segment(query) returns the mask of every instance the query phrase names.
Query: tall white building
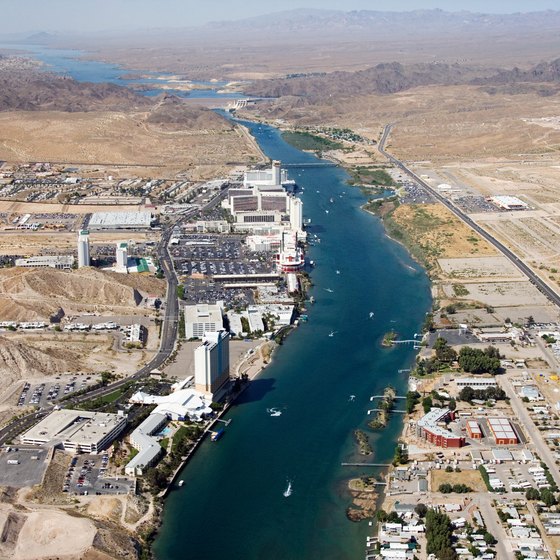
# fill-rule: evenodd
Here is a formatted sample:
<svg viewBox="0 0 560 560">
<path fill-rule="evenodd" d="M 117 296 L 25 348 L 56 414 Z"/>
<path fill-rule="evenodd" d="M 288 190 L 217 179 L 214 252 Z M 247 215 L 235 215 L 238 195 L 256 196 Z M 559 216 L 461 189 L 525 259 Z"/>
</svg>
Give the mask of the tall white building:
<svg viewBox="0 0 560 560">
<path fill-rule="evenodd" d="M 290 208 L 289 207 L 290 225 L 293 232 L 299 233 L 303 231 L 303 204 L 300 198 L 293 196 L 289 198 L 289 202 Z"/>
<path fill-rule="evenodd" d="M 80 230 L 78 238 L 78 268 L 90 266 L 90 261 L 89 238 L 89 231 L 85 230 Z"/>
<path fill-rule="evenodd" d="M 204 334 L 203 341 L 201 345 L 195 349 L 194 355 L 195 375 L 195 389 L 202 392 L 213 394 L 229 379 L 229 333 L 224 330 L 214 332 L 208 332 Z"/>
<path fill-rule="evenodd" d="M 122 242 L 117 244 L 116 255 L 116 265 L 118 269 L 125 270 L 127 269 L 128 259 L 128 246 L 126 242 Z"/>
</svg>

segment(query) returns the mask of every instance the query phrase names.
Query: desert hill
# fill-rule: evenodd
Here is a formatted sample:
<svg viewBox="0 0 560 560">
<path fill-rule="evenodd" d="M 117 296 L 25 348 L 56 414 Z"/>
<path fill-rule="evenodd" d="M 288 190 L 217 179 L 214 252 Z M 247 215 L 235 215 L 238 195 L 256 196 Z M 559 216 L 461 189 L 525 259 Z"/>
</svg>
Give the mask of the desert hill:
<svg viewBox="0 0 560 560">
<path fill-rule="evenodd" d="M 40 110 L 52 110 L 70 112 L 76 112 L 98 110 L 119 110 L 148 107 L 154 102 L 126 88 L 112 84 L 78 82 L 70 78 L 39 71 L 8 71 L 0 69 L 0 111 L 17 110 L 33 111 Z"/>
<path fill-rule="evenodd" d="M 151 112 L 145 122 L 155 125 L 163 125 L 166 130 L 181 130 L 183 129 L 229 131 L 234 129 L 231 123 L 219 115 L 212 111 L 203 107 L 189 105 L 185 103 L 180 99 L 174 96 L 165 95 Z"/>
<path fill-rule="evenodd" d="M 33 320 L 47 320 L 62 307 L 67 314 L 98 309 L 111 313 L 112 308 L 133 312 L 139 299 L 138 289 L 145 294 L 161 295 L 166 287 L 164 281 L 151 277 L 137 275 L 131 276 L 108 273 L 88 268 L 67 272 L 51 269 L 32 269 L 10 268 L 0 270 L 0 320 L 28 321 Z"/>
<path fill-rule="evenodd" d="M 3 388 L 23 378 L 42 377 L 48 374 L 53 375 L 79 370 L 82 360 L 82 356 L 78 351 L 74 351 L 67 348 L 59 348 L 52 346 L 45 348 L 36 348 L 19 340 L 14 340 L 6 336 L 0 336 L 0 372 Z"/>
</svg>

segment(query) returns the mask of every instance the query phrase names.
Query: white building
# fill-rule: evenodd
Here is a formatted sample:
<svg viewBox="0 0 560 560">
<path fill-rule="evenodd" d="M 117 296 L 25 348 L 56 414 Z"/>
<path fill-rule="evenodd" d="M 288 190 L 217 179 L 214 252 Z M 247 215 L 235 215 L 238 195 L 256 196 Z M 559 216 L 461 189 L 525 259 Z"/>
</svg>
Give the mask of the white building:
<svg viewBox="0 0 560 560">
<path fill-rule="evenodd" d="M 184 310 L 185 324 L 185 334 L 187 339 L 196 338 L 202 338 L 206 332 L 215 332 L 223 329 L 223 302 L 219 301 L 215 304 L 198 304 L 186 306 Z"/>
<path fill-rule="evenodd" d="M 289 198 L 289 207 L 290 223 L 291 229 L 295 232 L 299 233 L 303 231 L 303 202 L 298 197 L 293 196 Z"/>
<path fill-rule="evenodd" d="M 66 270 L 70 269 L 73 267 L 75 260 L 73 255 L 60 255 L 58 256 L 36 256 L 15 260 L 15 266 L 19 267 L 40 268 L 48 268 L 48 267 L 57 269 Z"/>
<path fill-rule="evenodd" d="M 116 252 L 116 265 L 117 269 L 126 271 L 128 262 L 128 244 L 125 242 L 117 243 Z"/>
<path fill-rule="evenodd" d="M 89 237 L 89 231 L 85 230 L 80 230 L 78 238 L 78 268 L 90 266 L 90 260 Z"/>
<path fill-rule="evenodd" d="M 93 214 L 87 227 L 91 230 L 118 229 L 146 229 L 151 227 L 153 220 L 151 212 L 147 211 L 139 211 L 135 212 L 97 212 Z"/>
<path fill-rule="evenodd" d="M 194 351 L 195 379 L 195 388 L 201 392 L 213 394 L 229 379 L 229 333 L 224 330 L 214 332 L 205 332 L 202 344 Z"/>
<path fill-rule="evenodd" d="M 148 467 L 154 464 L 162 453 L 162 449 L 157 439 L 153 436 L 162 429 L 168 422 L 168 417 L 164 414 L 160 414 L 154 412 L 139 425 L 133 432 L 130 437 L 130 442 L 133 447 L 138 450 L 138 454 L 125 466 L 125 474 L 132 476 L 142 475 Z"/>
<path fill-rule="evenodd" d="M 63 409 L 63 410 L 54 411 L 20 437 L 23 444 L 30 445 L 62 446 L 65 451 L 91 453 L 97 453 L 108 447 L 111 443 L 125 427 L 127 422 L 126 417 L 114 414 Z"/>
<path fill-rule="evenodd" d="M 254 186 L 279 186 L 288 181 L 287 171 L 281 168 L 281 162 L 276 160 L 272 162 L 271 168 L 263 170 L 252 170 L 244 172 L 244 179 L 243 183 L 245 187 Z"/>
</svg>

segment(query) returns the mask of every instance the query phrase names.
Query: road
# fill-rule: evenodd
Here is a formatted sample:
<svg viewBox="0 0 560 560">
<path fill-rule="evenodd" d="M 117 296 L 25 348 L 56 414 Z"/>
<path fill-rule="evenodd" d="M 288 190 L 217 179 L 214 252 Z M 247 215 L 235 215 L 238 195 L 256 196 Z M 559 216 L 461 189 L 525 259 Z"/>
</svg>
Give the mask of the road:
<svg viewBox="0 0 560 560">
<path fill-rule="evenodd" d="M 497 515 L 496 509 L 492 503 L 496 498 L 491 493 L 482 493 L 474 495 L 473 501 L 479 508 L 488 532 L 492 534 L 497 541 L 496 546 L 497 559 L 513 558 L 513 552 L 511 548 L 511 544 L 501 523 Z"/>
<path fill-rule="evenodd" d="M 172 261 L 167 248 L 174 225 L 170 225 L 164 232 L 157 249 L 157 256 L 167 282 L 167 288 L 165 310 L 165 314 L 162 325 L 160 346 L 156 355 L 144 366 L 132 376 L 108 385 L 71 398 L 62 402 L 63 406 L 70 407 L 85 401 L 97 398 L 113 392 L 127 383 L 131 380 L 139 379 L 146 376 L 152 371 L 162 366 L 173 351 L 177 337 L 179 313 L 179 304 L 177 296 L 177 280 Z M 0 445 L 4 444 L 32 426 L 42 417 L 52 412 L 54 404 L 39 411 L 31 413 L 9 424 L 0 431 Z"/>
<path fill-rule="evenodd" d="M 542 280 L 507 247 L 497 240 L 460 209 L 434 189 L 407 167 L 404 163 L 385 151 L 385 145 L 388 137 L 394 125 L 390 124 L 385 126 L 383 133 L 378 145 L 378 151 L 385 157 L 433 196 L 438 201 L 442 204 L 461 220 L 497 249 L 517 267 L 551 302 L 560 307 L 560 295 Z"/>
</svg>

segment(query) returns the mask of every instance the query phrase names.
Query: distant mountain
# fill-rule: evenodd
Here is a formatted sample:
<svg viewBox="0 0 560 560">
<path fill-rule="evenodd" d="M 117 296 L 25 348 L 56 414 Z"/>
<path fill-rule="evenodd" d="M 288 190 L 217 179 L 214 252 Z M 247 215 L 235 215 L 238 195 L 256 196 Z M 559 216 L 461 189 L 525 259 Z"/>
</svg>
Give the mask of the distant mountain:
<svg viewBox="0 0 560 560">
<path fill-rule="evenodd" d="M 234 21 L 213 22 L 206 25 L 205 30 L 233 34 L 247 32 L 258 35 L 268 35 L 273 42 L 275 35 L 310 33 L 336 36 L 349 33 L 370 36 L 374 33 L 383 36 L 398 34 L 403 31 L 418 35 L 431 35 L 435 33 L 450 35 L 467 33 L 475 35 L 492 33 L 497 35 L 503 32 L 554 29 L 558 29 L 560 22 L 560 11 L 545 11 L 526 13 L 498 14 L 487 14 L 464 11 L 450 12 L 439 9 L 398 12 L 390 12 L 365 10 L 353 11 L 300 9 L 280 12 Z"/>
<path fill-rule="evenodd" d="M 266 80 L 252 84 L 249 93 L 253 95 L 264 97 L 282 97 L 289 96 L 302 97 L 314 102 L 330 98 L 339 98 L 371 94 L 390 94 L 395 93 L 418 86 L 436 84 L 446 85 L 467 83 L 476 78 L 485 77 L 496 71 L 484 70 L 457 65 L 439 64 L 421 64 L 405 65 L 394 62 L 381 64 L 365 70 L 354 72 L 334 72 L 319 76 L 301 76 L 290 78 Z"/>
<path fill-rule="evenodd" d="M 57 35 L 46 32 L 39 32 L 31 35 L 25 38 L 23 42 L 30 44 L 46 44 L 53 41 L 59 37 Z"/>
<path fill-rule="evenodd" d="M 258 81 L 252 84 L 248 93 L 263 97 L 286 98 L 300 98 L 303 103 L 313 103 L 370 94 L 391 94 L 421 86 L 432 85 L 469 85 L 482 86 L 490 93 L 504 92 L 509 94 L 535 92 L 541 95 L 552 95 L 560 91 L 560 58 L 550 62 L 543 62 L 527 70 L 516 68 L 510 70 L 482 68 L 434 63 L 405 65 L 397 63 L 380 64 L 366 70 L 353 72 L 336 72 L 320 75 L 300 76 Z"/>
</svg>

